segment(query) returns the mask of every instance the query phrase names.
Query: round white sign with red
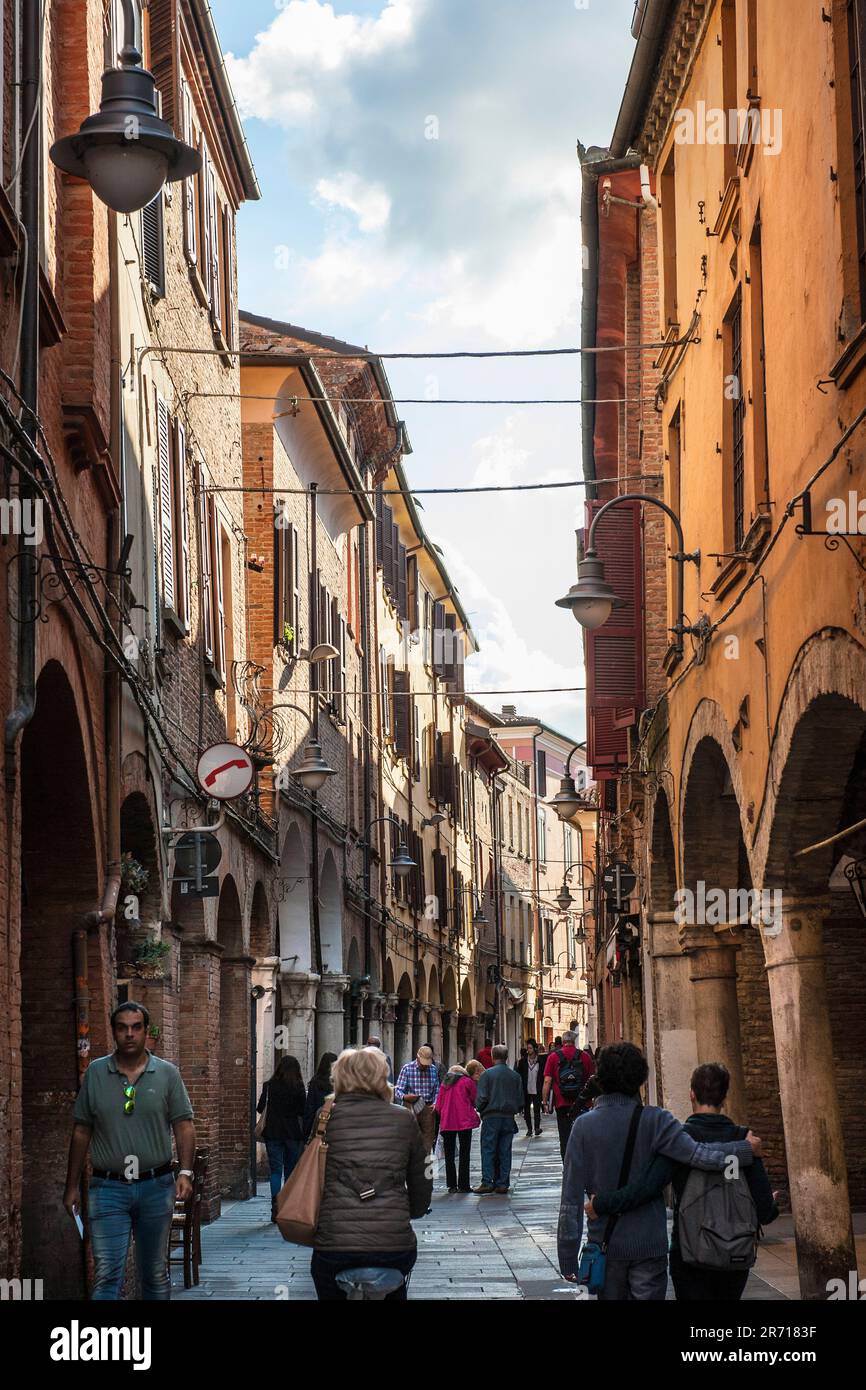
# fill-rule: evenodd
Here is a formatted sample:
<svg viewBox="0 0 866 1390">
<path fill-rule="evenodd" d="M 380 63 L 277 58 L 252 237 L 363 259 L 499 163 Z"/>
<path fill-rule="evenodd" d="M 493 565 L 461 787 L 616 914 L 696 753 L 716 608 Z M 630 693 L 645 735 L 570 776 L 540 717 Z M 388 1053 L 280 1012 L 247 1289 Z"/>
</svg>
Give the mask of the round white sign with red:
<svg viewBox="0 0 866 1390">
<path fill-rule="evenodd" d="M 250 756 L 244 748 L 234 743 L 220 743 L 207 748 L 200 756 L 197 767 L 197 777 L 200 785 L 209 797 L 220 800 L 229 800 L 245 795 L 253 782 L 254 770 Z"/>
</svg>

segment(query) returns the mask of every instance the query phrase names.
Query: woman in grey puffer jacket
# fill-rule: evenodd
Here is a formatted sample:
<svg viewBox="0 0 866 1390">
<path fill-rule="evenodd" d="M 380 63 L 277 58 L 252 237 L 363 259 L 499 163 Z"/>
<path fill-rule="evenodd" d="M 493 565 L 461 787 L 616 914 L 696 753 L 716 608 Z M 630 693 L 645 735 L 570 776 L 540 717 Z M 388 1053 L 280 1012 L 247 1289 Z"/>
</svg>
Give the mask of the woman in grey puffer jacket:
<svg viewBox="0 0 866 1390">
<path fill-rule="evenodd" d="M 410 1222 L 428 1212 L 434 1183 L 418 1124 L 412 1112 L 392 1104 L 387 1059 L 378 1048 L 345 1049 L 334 1064 L 332 1074 L 335 1098 L 326 1131 L 327 1153 L 324 1185 L 311 1269 L 319 1300 L 343 1299 L 335 1277 L 342 1270 L 363 1266 L 396 1268 L 408 1276 L 417 1258 L 416 1238 Z M 389 1298 L 406 1300 L 406 1283 Z"/>
</svg>

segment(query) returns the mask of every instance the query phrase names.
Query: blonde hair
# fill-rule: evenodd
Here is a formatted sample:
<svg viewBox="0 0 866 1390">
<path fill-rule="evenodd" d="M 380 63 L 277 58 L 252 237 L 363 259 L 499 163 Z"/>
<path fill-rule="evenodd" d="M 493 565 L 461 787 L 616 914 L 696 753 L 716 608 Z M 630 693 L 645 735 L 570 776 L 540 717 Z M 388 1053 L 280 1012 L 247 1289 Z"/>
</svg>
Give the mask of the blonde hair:
<svg viewBox="0 0 866 1390">
<path fill-rule="evenodd" d="M 478 1075 L 482 1073 L 485 1069 L 482 1063 L 476 1059 L 472 1059 L 466 1062 L 466 1072 L 474 1081 Z"/>
<path fill-rule="evenodd" d="M 383 1052 L 378 1047 L 347 1048 L 339 1055 L 332 1068 L 332 1082 L 335 1095 L 350 1092 L 366 1092 L 390 1102 L 392 1097 L 392 1089 L 388 1081 L 388 1062 Z"/>
</svg>

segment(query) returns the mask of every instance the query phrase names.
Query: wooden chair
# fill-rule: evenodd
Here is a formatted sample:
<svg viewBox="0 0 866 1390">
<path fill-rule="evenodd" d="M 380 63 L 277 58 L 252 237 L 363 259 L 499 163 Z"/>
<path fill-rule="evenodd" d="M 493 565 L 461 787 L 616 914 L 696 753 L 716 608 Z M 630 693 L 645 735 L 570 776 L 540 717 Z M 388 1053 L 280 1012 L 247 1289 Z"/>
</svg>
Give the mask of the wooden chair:
<svg viewBox="0 0 866 1390">
<path fill-rule="evenodd" d="M 200 1228 L 201 1224 L 202 1199 L 208 1164 L 208 1149 L 197 1149 L 193 1166 L 192 1193 L 186 1201 L 176 1201 L 170 1231 L 168 1257 L 168 1264 L 183 1262 L 184 1278 L 184 1287 L 188 1288 L 199 1285 L 199 1269 L 202 1261 Z M 176 1255 L 171 1254 L 175 1250 L 180 1252 Z"/>
</svg>

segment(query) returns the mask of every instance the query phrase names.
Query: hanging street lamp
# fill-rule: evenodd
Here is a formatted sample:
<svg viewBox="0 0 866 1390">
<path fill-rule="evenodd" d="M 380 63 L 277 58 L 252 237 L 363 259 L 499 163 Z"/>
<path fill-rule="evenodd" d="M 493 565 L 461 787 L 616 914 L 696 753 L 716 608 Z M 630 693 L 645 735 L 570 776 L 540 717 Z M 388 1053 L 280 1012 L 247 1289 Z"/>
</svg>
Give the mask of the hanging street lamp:
<svg viewBox="0 0 866 1390">
<path fill-rule="evenodd" d="M 617 596 L 604 578 L 604 566 L 593 546 L 598 523 L 610 508 L 624 502 L 639 501 L 660 507 L 672 521 L 676 531 L 679 547 L 670 557 L 677 565 L 676 577 L 675 610 L 677 620 L 672 629 L 676 636 L 675 649 L 680 657 L 683 652 L 683 637 L 686 633 L 701 635 L 704 630 L 702 626 L 687 624 L 683 609 L 684 565 L 688 561 L 699 565 L 701 551 L 685 552 L 681 522 L 675 512 L 658 497 L 640 493 L 625 493 L 604 503 L 595 514 L 589 528 L 585 555 L 578 565 L 578 579 L 565 596 L 555 601 L 557 607 L 570 608 L 576 620 L 586 629 L 592 631 L 603 625 L 610 617 L 612 609 L 625 606 L 625 601 Z"/>
<path fill-rule="evenodd" d="M 577 744 L 571 750 L 565 768 L 565 774 L 561 780 L 559 792 L 547 804 L 553 808 L 561 821 L 566 822 L 572 821 L 579 812 L 592 808 L 592 804 L 577 790 L 574 779 L 570 772 L 573 756 L 585 745 Z"/>
<path fill-rule="evenodd" d="M 416 862 L 412 859 L 401 833 L 396 853 L 388 866 L 396 875 L 400 879 L 406 879 L 416 867 Z M 397 826 L 400 832 L 399 822 L 395 816 L 385 815 L 370 821 L 364 829 L 362 836 L 358 843 L 359 848 L 371 848 L 367 836 L 374 825 L 384 821 Z"/>
<path fill-rule="evenodd" d="M 144 208 L 158 195 L 166 182 L 174 182 L 199 172 L 202 165 L 201 153 L 177 138 L 171 128 L 158 114 L 154 75 L 142 67 L 142 56 L 135 43 L 135 14 L 132 0 L 122 0 L 124 17 L 124 45 L 119 55 L 120 67 L 106 69 L 102 77 L 102 98 L 99 113 L 88 115 L 77 133 L 57 140 L 49 152 L 56 167 L 89 183 L 96 196 L 116 212 L 126 214 Z"/>
</svg>

